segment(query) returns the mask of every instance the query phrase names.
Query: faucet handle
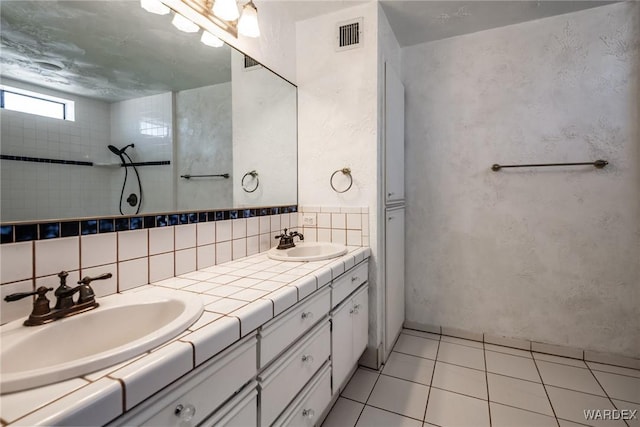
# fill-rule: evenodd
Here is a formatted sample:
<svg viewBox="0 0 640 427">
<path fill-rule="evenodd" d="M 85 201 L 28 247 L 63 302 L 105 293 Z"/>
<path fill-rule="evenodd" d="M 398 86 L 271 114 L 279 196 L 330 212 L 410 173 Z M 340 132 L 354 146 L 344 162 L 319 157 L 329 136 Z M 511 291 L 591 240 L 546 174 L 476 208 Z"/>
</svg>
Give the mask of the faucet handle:
<svg viewBox="0 0 640 427">
<path fill-rule="evenodd" d="M 279 239 L 283 237 L 287 237 L 287 232 L 288 228 L 284 228 L 283 233 L 279 235 L 275 236 L 275 239 Z"/>
<path fill-rule="evenodd" d="M 5 296 L 4 300 L 7 302 L 11 302 L 20 300 L 27 297 L 32 296 L 37 294 L 40 297 L 44 297 L 45 294 L 50 291 L 53 291 L 53 288 L 40 287 L 36 290 L 31 292 L 16 293 Z"/>
<path fill-rule="evenodd" d="M 96 280 L 104 280 L 108 279 L 112 277 L 112 273 L 105 273 L 98 276 L 92 277 L 86 276 L 77 282 L 78 284 L 87 285 Z"/>
</svg>

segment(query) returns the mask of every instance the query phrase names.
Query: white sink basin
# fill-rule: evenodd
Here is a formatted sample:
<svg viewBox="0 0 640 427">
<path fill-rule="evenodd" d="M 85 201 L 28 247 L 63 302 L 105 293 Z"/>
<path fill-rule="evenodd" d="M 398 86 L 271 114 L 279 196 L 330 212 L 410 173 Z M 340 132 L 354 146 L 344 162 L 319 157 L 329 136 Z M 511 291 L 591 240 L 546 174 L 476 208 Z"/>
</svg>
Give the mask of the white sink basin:
<svg viewBox="0 0 640 427">
<path fill-rule="evenodd" d="M 168 290 L 153 289 L 127 294 L 118 294 L 98 299 L 100 306 L 96 309 L 44 325 L 28 327 L 22 325 L 23 319 L 6 324 L 0 328 L 1 351 L 0 356 L 0 390 L 2 394 L 40 386 L 80 376 L 121 362 L 141 354 L 165 342 L 178 335 L 199 318 L 203 310 L 202 300 L 196 295 L 188 295 Z"/>
<path fill-rule="evenodd" d="M 336 257 L 341 256 L 347 253 L 347 249 L 346 246 L 338 243 L 320 242 L 303 242 L 301 243 L 297 243 L 295 247 L 287 249 L 282 249 L 272 248 L 267 253 L 268 257 L 272 259 L 284 261 L 314 261 L 330 259 Z"/>
</svg>

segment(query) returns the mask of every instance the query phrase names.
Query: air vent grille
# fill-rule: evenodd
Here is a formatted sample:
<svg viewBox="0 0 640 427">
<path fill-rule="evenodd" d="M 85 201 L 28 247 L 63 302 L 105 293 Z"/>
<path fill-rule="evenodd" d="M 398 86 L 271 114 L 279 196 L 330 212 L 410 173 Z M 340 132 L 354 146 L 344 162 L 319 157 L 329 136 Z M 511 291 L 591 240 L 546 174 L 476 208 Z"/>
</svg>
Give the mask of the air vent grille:
<svg viewBox="0 0 640 427">
<path fill-rule="evenodd" d="M 260 63 L 254 59 L 246 55 L 244 55 L 244 69 L 250 69 L 262 67 Z"/>
<path fill-rule="evenodd" d="M 338 44 L 336 48 L 339 51 L 359 47 L 362 43 L 362 30 L 363 18 L 359 18 L 346 22 L 342 22 L 337 25 L 338 36 L 337 38 Z"/>
</svg>

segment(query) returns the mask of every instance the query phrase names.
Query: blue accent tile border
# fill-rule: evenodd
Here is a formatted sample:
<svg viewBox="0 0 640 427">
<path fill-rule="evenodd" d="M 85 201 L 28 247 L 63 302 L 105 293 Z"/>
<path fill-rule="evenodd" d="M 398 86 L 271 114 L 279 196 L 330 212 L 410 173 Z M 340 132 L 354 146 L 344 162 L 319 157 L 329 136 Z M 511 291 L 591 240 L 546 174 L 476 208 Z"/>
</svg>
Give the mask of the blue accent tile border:
<svg viewBox="0 0 640 427">
<path fill-rule="evenodd" d="M 208 211 L 169 213 L 144 216 L 123 216 L 88 219 L 67 219 L 63 221 L 53 221 L 49 220 L 40 222 L 11 224 L 7 223 L 0 224 L 0 243 L 3 244 L 28 241 L 60 238 L 130 230 L 147 229 L 159 227 L 243 218 L 247 218 L 297 212 L 297 205 L 290 206 L 266 207 L 257 208 Z"/>
</svg>

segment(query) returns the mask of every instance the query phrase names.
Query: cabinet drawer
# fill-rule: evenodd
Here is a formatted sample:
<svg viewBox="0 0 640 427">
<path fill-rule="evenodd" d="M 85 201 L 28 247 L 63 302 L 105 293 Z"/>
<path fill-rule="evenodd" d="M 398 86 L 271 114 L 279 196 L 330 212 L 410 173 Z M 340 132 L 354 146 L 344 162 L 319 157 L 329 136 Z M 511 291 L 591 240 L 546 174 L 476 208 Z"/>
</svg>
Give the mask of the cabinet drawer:
<svg viewBox="0 0 640 427">
<path fill-rule="evenodd" d="M 323 322 L 315 328 L 299 343 L 279 359 L 276 363 L 259 376 L 261 396 L 261 426 L 269 426 L 287 406 L 290 402 L 313 376 L 329 357 L 330 353 L 330 326 L 328 320 Z"/>
<path fill-rule="evenodd" d="M 126 422 L 126 424 L 165 426 L 195 426 L 204 420 L 219 406 L 256 375 L 256 336 L 253 337 L 234 346 L 221 355 L 206 363 L 202 368 L 192 372 L 183 382 L 161 396 L 142 411 L 139 417 Z M 196 410 L 188 421 L 175 412 L 180 404 L 183 409 L 183 417 L 188 415 L 185 409 Z"/>
<path fill-rule="evenodd" d="M 253 381 L 244 388 L 241 392 L 222 407 L 212 416 L 203 422 L 199 427 L 244 427 L 257 426 L 257 382 Z"/>
<path fill-rule="evenodd" d="M 300 395 L 274 424 L 274 426 L 311 427 L 319 424 L 320 418 L 331 402 L 331 368 L 328 361 L 323 368 L 315 375 L 313 379 Z"/>
<path fill-rule="evenodd" d="M 340 304 L 343 300 L 361 285 L 368 280 L 368 262 L 365 261 L 337 278 L 331 285 L 332 293 L 332 303 L 331 307 L 333 308 Z"/>
<path fill-rule="evenodd" d="M 289 311 L 284 313 L 273 320 L 263 327 L 259 333 L 260 345 L 259 368 L 264 367 L 298 338 L 301 336 L 328 313 L 330 305 L 330 294 L 329 289 L 325 289 L 316 296 L 314 296 L 307 301 Z"/>
</svg>

